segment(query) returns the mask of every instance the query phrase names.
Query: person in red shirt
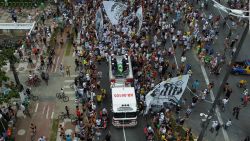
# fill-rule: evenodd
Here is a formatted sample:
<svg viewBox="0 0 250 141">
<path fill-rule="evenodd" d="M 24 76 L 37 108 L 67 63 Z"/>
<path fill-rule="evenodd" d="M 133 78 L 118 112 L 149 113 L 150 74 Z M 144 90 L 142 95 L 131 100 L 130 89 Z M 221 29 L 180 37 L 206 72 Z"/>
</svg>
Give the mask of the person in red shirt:
<svg viewBox="0 0 250 141">
<path fill-rule="evenodd" d="M 76 114 L 78 118 L 79 120 L 81 115 L 81 114 L 80 110 L 78 106 L 76 106 Z"/>
</svg>

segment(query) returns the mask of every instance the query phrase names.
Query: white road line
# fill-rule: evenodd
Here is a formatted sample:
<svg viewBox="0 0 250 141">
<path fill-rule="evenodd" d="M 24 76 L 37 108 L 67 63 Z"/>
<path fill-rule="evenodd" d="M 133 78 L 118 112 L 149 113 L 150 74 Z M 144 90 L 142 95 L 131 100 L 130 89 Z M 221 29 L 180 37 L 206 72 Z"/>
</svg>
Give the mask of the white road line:
<svg viewBox="0 0 250 141">
<path fill-rule="evenodd" d="M 58 67 L 59 56 L 58 58 L 57 56 L 57 62 L 56 60 L 55 68 L 54 72 L 56 72 Z"/>
<path fill-rule="evenodd" d="M 56 61 L 56 58 L 54 56 L 53 63 Z"/>
<path fill-rule="evenodd" d="M 49 116 L 49 105 L 48 107 L 46 117 L 47 120 Z"/>
<path fill-rule="evenodd" d="M 66 89 L 70 88 L 70 86 L 69 85 L 65 85 L 65 86 L 62 87 Z"/>
<path fill-rule="evenodd" d="M 177 70 L 179 69 L 178 63 L 176 57 L 174 53 L 174 58 Z M 172 49 L 173 48 L 172 37 L 171 35 L 170 37 L 170 41 Z"/>
<path fill-rule="evenodd" d="M 35 112 L 37 112 L 39 104 L 38 102 L 36 105 Z"/>
<path fill-rule="evenodd" d="M 66 95 L 70 95 L 75 94 L 75 91 L 66 91 L 64 92 Z"/>
<path fill-rule="evenodd" d="M 54 108 L 51 114 L 51 119 L 53 119 L 54 113 Z"/>
<path fill-rule="evenodd" d="M 124 141 L 126 141 L 126 136 L 124 127 L 123 126 L 123 131 Z"/>
<path fill-rule="evenodd" d="M 205 81 L 207 85 L 209 84 L 209 80 L 203 64 L 201 64 L 201 70 L 204 77 Z M 217 106 L 216 107 L 215 111 L 218 118 L 219 123 L 222 125 L 223 125 L 223 121 L 221 117 L 221 115 Z M 223 128 L 222 127 L 222 131 L 225 141 L 230 141 L 227 131 Z M 213 91 L 211 89 L 210 94 L 211 100 L 214 101 L 215 99 Z"/>
<path fill-rule="evenodd" d="M 74 80 L 64 80 L 65 83 L 70 83 L 74 82 Z"/>
<path fill-rule="evenodd" d="M 76 101 L 76 97 L 75 96 L 73 97 L 69 97 L 69 101 Z"/>
<path fill-rule="evenodd" d="M 79 75 L 74 74 L 76 75 L 70 75 L 70 77 L 74 78 L 78 76 Z"/>
<path fill-rule="evenodd" d="M 178 63 L 175 55 L 174 54 L 174 58 L 177 70 L 179 69 Z"/>
<path fill-rule="evenodd" d="M 46 109 L 45 105 L 43 108 L 43 112 L 42 112 L 44 115 L 45 111 L 45 107 Z"/>
</svg>

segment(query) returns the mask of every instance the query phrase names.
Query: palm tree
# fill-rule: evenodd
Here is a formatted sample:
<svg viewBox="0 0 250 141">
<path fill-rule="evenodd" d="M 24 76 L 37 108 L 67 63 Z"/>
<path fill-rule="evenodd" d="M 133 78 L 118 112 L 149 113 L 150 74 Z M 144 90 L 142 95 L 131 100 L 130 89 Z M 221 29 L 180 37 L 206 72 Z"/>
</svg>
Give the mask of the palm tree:
<svg viewBox="0 0 250 141">
<path fill-rule="evenodd" d="M 14 53 L 17 46 L 18 46 L 17 42 L 9 40 L 6 39 L 5 41 L 4 39 L 0 46 L 0 65 L 2 65 L 1 68 L 2 66 L 7 64 L 7 62 L 8 60 L 10 64 L 10 68 L 13 73 L 14 78 L 18 89 L 20 91 L 22 91 L 22 86 L 19 79 L 18 74 L 16 70 L 15 64 L 20 61 L 15 57 Z M 1 72 L 0 74 L 1 76 Z"/>
</svg>

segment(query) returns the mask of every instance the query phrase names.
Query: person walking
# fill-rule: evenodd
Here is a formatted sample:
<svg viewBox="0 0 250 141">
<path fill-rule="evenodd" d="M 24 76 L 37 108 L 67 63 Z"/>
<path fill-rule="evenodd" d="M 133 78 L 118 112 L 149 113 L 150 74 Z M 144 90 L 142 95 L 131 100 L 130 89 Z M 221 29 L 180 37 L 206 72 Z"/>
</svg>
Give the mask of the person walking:
<svg viewBox="0 0 250 141">
<path fill-rule="evenodd" d="M 65 106 L 65 109 L 67 117 L 69 118 L 69 117 L 70 113 L 69 115 L 69 110 L 68 106 Z"/>
<path fill-rule="evenodd" d="M 78 71 L 79 70 L 80 72 L 79 67 L 80 63 L 77 58 L 76 60 L 75 58 L 75 71 Z"/>
<path fill-rule="evenodd" d="M 66 141 L 72 141 L 72 139 L 71 135 L 67 134 L 66 137 Z"/>
<path fill-rule="evenodd" d="M 45 136 L 41 136 L 38 140 L 39 141 L 46 141 L 46 137 Z"/>
<path fill-rule="evenodd" d="M 26 118 L 26 115 L 24 113 L 25 109 L 26 109 L 24 105 L 22 103 L 20 106 L 20 109 L 18 113 L 17 114 L 18 117 L 21 117 Z"/>
<path fill-rule="evenodd" d="M 232 124 L 232 123 L 231 119 L 229 119 L 224 126 L 224 129 L 227 130 L 229 126 L 230 127 Z"/>
<path fill-rule="evenodd" d="M 220 123 L 219 122 L 215 128 L 216 132 L 216 137 L 218 135 L 219 131 L 219 130 L 221 127 Z"/>
<path fill-rule="evenodd" d="M 216 128 L 217 125 L 219 124 L 218 121 L 212 121 L 212 126 L 211 124 L 210 132 L 213 133 Z"/>
<path fill-rule="evenodd" d="M 198 80 L 195 80 L 192 85 L 192 90 L 195 94 L 198 88 L 199 88 L 200 84 Z"/>
<path fill-rule="evenodd" d="M 62 63 L 61 62 L 59 69 L 60 72 L 63 77 L 64 77 L 64 67 Z"/>
<path fill-rule="evenodd" d="M 59 136 L 63 139 L 65 139 L 65 130 L 62 125 L 61 123 L 59 126 L 59 132 L 60 132 Z"/>
<path fill-rule="evenodd" d="M 49 75 L 48 71 L 45 71 L 44 74 L 44 80 L 47 86 L 48 86 Z"/>
<path fill-rule="evenodd" d="M 70 77 L 70 67 L 72 67 L 68 65 L 67 67 L 66 65 L 66 75 Z"/>
<path fill-rule="evenodd" d="M 31 122 L 30 129 L 31 141 L 35 141 L 36 130 L 36 126 L 32 123 Z"/>
<path fill-rule="evenodd" d="M 233 117 L 234 115 L 237 120 L 240 120 L 238 119 L 240 110 L 240 106 L 237 106 L 233 108 Z"/>
<path fill-rule="evenodd" d="M 222 98 L 222 111 L 224 112 L 225 111 L 225 107 L 229 100 L 228 98 L 224 98 L 223 100 Z"/>
</svg>

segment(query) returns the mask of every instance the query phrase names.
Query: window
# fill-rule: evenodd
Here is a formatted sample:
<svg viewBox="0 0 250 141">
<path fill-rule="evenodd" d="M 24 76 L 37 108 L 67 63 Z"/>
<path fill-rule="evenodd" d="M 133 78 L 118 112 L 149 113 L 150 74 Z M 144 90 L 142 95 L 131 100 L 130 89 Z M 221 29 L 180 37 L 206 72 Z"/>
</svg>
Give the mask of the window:
<svg viewBox="0 0 250 141">
<path fill-rule="evenodd" d="M 128 113 L 114 113 L 114 118 L 133 118 L 137 116 L 137 113 L 135 112 L 130 112 Z"/>
</svg>

